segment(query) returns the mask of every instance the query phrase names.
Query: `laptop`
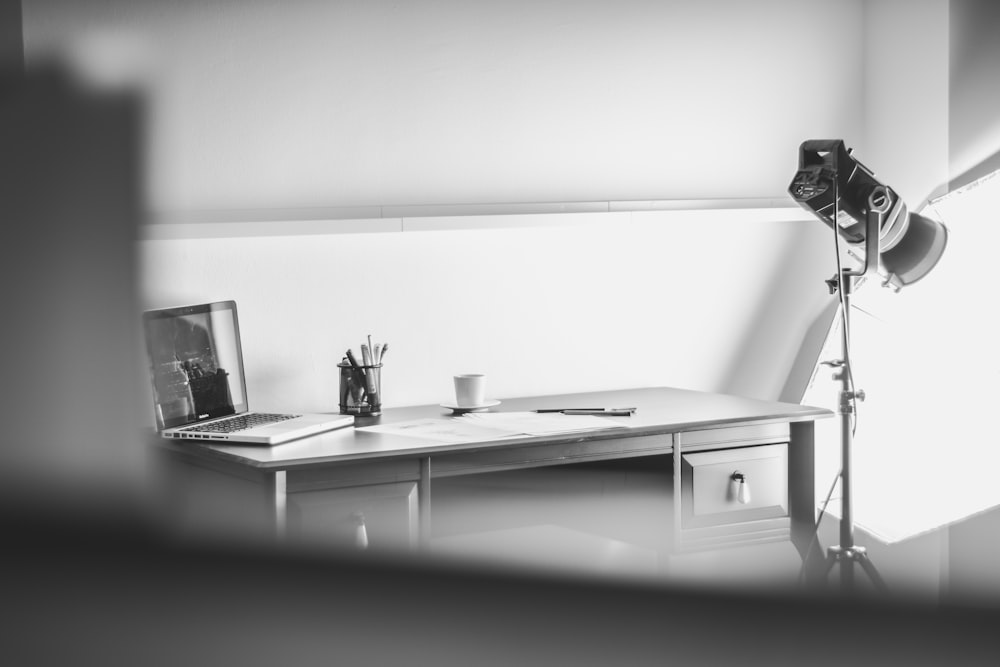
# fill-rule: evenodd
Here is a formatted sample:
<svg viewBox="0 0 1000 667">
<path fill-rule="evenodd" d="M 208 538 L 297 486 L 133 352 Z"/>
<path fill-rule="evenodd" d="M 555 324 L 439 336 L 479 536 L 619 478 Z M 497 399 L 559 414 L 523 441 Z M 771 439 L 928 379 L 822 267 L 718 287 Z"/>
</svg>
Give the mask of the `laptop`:
<svg viewBox="0 0 1000 667">
<path fill-rule="evenodd" d="M 354 424 L 352 416 L 327 414 L 250 412 L 241 347 L 236 303 L 231 300 L 143 312 L 143 322 L 153 393 L 154 413 L 157 430 L 163 437 L 220 443 L 272 445 Z"/>
</svg>

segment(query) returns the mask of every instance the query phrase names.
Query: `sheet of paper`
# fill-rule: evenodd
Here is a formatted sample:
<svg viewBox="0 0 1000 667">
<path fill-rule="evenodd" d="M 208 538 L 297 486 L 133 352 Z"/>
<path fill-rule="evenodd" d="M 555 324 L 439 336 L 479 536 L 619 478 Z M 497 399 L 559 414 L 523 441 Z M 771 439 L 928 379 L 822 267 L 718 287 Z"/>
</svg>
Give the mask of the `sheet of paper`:
<svg viewBox="0 0 1000 667">
<path fill-rule="evenodd" d="M 523 434 L 519 431 L 452 418 L 445 419 L 425 418 L 403 422 L 360 427 L 355 430 L 374 432 L 433 440 L 448 443 L 458 443 L 495 440 Z"/>
<path fill-rule="evenodd" d="M 512 412 L 484 412 L 480 413 L 468 413 L 456 419 L 456 421 L 464 420 L 485 426 L 530 435 L 541 435 L 557 433 L 565 433 L 613 428 L 626 428 L 627 424 L 613 418 L 590 415 L 566 415 L 558 413 Z"/>
</svg>

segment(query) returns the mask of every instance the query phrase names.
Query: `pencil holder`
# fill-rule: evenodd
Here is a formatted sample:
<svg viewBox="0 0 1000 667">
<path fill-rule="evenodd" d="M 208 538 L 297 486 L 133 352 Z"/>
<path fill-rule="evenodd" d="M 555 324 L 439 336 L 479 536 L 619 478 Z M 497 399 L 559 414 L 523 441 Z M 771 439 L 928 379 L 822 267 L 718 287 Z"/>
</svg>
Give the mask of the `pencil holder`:
<svg viewBox="0 0 1000 667">
<path fill-rule="evenodd" d="M 381 414 L 381 364 L 373 365 L 355 365 L 350 363 L 340 362 L 338 366 L 340 373 L 339 405 L 341 414 L 350 415 L 375 416 Z"/>
</svg>

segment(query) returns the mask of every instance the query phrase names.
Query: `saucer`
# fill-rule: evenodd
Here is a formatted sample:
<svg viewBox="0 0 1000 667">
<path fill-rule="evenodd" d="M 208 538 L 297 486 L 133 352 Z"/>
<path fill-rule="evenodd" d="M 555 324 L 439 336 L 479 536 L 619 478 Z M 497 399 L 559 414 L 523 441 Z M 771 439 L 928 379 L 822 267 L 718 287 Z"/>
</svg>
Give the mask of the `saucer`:
<svg viewBox="0 0 1000 667">
<path fill-rule="evenodd" d="M 487 400 L 485 403 L 474 406 L 459 406 L 455 404 L 443 403 L 439 405 L 444 408 L 450 409 L 456 414 L 460 414 L 468 412 L 482 411 L 500 404 L 501 400 Z"/>
</svg>

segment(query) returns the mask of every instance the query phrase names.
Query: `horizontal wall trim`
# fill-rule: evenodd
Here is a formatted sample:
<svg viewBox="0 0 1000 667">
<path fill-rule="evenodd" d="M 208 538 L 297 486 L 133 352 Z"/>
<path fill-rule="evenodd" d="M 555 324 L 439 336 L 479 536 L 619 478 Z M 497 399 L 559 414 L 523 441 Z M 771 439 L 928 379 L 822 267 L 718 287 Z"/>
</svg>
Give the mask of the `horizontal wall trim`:
<svg viewBox="0 0 1000 667">
<path fill-rule="evenodd" d="M 615 224 L 688 219 L 696 221 L 708 215 L 745 221 L 776 221 L 808 219 L 808 214 L 791 200 L 775 199 L 724 199 L 720 200 L 665 200 L 598 202 L 352 207 L 287 209 L 236 210 L 173 214 L 152 214 L 151 221 L 139 227 L 139 240 L 156 240 L 404 232 Z"/>
<path fill-rule="evenodd" d="M 370 233 L 398 232 L 403 231 L 402 219 L 379 219 L 278 220 L 266 221 L 196 222 L 155 223 L 140 225 L 138 234 L 139 240 L 158 240 L 281 236 Z"/>
</svg>

